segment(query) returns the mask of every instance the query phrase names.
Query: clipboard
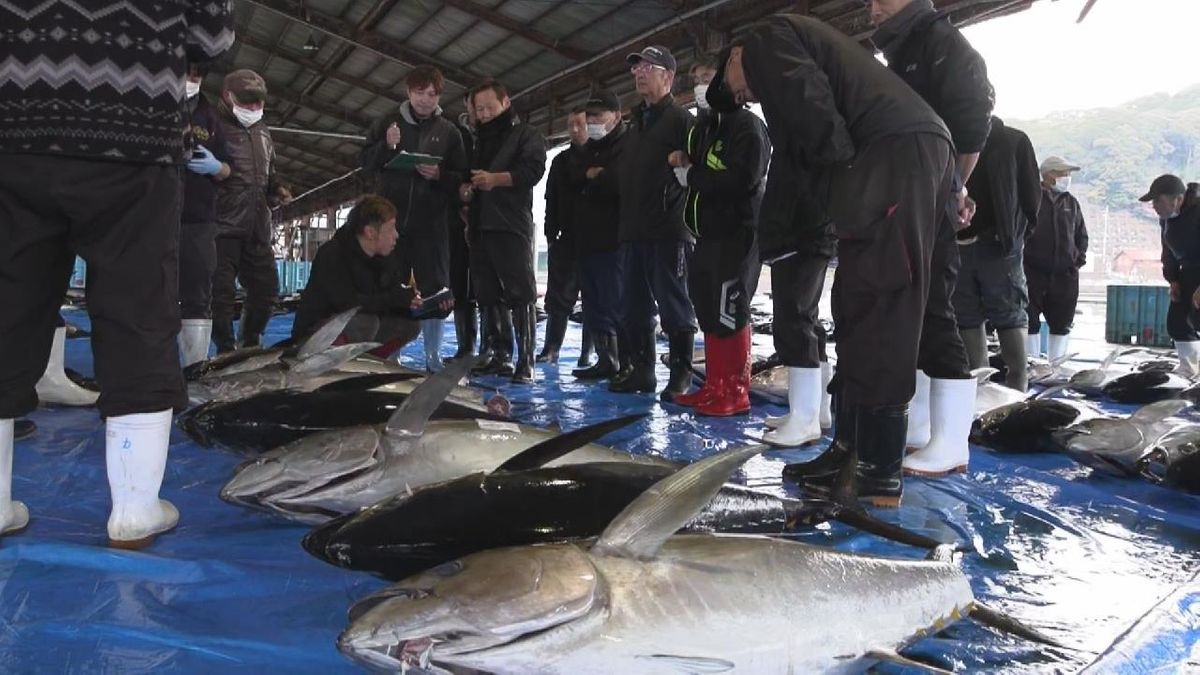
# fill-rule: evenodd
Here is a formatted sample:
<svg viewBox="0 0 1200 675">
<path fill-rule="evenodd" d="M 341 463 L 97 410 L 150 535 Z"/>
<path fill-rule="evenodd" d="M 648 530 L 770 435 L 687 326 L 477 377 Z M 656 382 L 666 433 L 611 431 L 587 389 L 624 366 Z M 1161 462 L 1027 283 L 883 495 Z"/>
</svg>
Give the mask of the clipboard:
<svg viewBox="0 0 1200 675">
<path fill-rule="evenodd" d="M 445 287 L 433 295 L 427 298 L 423 298 L 420 307 L 409 311 L 411 318 L 419 320 L 436 316 L 445 317 L 448 313 L 441 311 L 440 304 L 444 301 L 454 299 L 453 292 Z"/>
<path fill-rule="evenodd" d="M 420 153 L 410 153 L 406 151 L 402 151 L 385 164 L 384 168 L 392 170 L 412 170 L 419 166 L 428 165 L 437 165 L 442 161 L 442 157 Z"/>
</svg>

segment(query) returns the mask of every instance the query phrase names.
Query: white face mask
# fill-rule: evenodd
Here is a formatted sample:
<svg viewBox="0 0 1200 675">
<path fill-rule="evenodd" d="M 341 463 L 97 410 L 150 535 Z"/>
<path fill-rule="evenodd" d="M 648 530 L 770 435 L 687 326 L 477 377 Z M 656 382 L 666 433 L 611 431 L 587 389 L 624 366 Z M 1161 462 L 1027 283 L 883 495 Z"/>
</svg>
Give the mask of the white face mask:
<svg viewBox="0 0 1200 675">
<path fill-rule="evenodd" d="M 589 140 L 599 140 L 603 138 L 607 135 L 608 131 L 605 124 L 601 123 L 589 123 L 587 126 L 587 136 Z"/>
<path fill-rule="evenodd" d="M 1065 192 L 1070 189 L 1071 181 L 1070 175 L 1056 178 L 1052 190 L 1059 192 Z"/>
<path fill-rule="evenodd" d="M 201 87 L 201 82 L 193 82 L 189 80 L 185 80 L 185 92 L 188 99 L 195 97 L 199 94 Z"/>
<path fill-rule="evenodd" d="M 710 108 L 709 104 L 706 98 L 706 93 L 709 87 L 707 84 L 699 84 L 694 86 L 694 95 L 696 104 L 700 110 L 709 110 Z"/>
<path fill-rule="evenodd" d="M 260 121 L 263 115 L 263 110 L 251 110 L 234 105 L 232 110 L 234 115 L 242 125 L 244 127 L 248 128 Z"/>
</svg>

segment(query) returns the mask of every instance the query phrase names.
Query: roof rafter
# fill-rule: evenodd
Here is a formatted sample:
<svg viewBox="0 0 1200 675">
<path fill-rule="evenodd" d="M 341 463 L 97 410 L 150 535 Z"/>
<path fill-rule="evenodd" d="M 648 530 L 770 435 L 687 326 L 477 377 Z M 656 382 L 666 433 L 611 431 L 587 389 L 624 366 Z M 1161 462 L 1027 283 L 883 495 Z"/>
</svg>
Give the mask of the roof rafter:
<svg viewBox="0 0 1200 675">
<path fill-rule="evenodd" d="M 564 44 L 562 40 L 553 38 L 541 32 L 518 20 L 508 16 L 497 10 L 480 4 L 471 0 L 442 0 L 444 5 L 456 8 L 478 19 L 504 29 L 513 34 L 521 37 L 573 61 L 581 61 L 588 58 L 589 54 L 577 48 Z"/>
</svg>

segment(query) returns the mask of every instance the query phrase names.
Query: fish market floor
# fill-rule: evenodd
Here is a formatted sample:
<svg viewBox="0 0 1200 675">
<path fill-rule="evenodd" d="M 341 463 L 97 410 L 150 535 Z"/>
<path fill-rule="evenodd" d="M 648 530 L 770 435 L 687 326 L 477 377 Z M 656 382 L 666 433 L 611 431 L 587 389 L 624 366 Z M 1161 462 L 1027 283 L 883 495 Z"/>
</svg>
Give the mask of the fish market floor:
<svg viewBox="0 0 1200 675">
<path fill-rule="evenodd" d="M 224 503 L 216 495 L 241 459 L 228 452 L 198 447 L 176 430 L 162 495 L 180 506 L 180 528 L 141 553 L 103 548 L 109 499 L 105 481 L 103 425 L 94 411 L 43 408 L 32 414 L 40 432 L 15 446 L 13 495 L 29 504 L 32 522 L 25 533 L 0 539 L 0 672 L 116 672 L 327 673 L 356 671 L 333 647 L 351 602 L 383 586 L 380 580 L 328 566 L 305 554 L 299 543 L 306 528 Z M 947 480 L 907 480 L 903 507 L 878 516 L 941 539 L 972 542 L 979 552 L 963 560 L 977 597 L 1044 630 L 1073 650 L 1043 649 L 963 621 L 905 651 L 958 672 L 1075 672 L 1104 654 L 1104 672 L 1185 672 L 1200 654 L 1200 499 L 1135 481 L 1099 477 L 1059 456 L 1004 456 L 973 447 L 970 473 Z M 707 420 L 658 403 L 652 395 L 616 395 L 570 378 L 579 345 L 579 327 L 572 323 L 559 367 L 538 366 L 538 384 L 525 388 L 487 377 L 476 384 L 505 393 L 522 422 L 571 429 L 620 414 L 649 410 L 650 419 L 605 439 L 610 445 L 690 461 L 761 432 L 763 418 L 783 409 L 756 404 L 749 418 Z M 921 553 L 835 524 L 797 536 L 803 541 L 872 554 L 913 557 Z M 816 450 L 767 453 L 750 461 L 735 479 L 768 491 L 786 491 L 779 478 L 783 463 L 815 455 Z M 68 340 L 67 365 L 89 376 L 93 372 L 87 338 Z M 266 340 L 268 344 L 290 333 L 291 315 L 274 317 Z M 404 362 L 422 366 L 420 340 L 405 349 Z M 86 314 L 69 309 L 66 320 L 88 329 Z M 1084 356 L 1098 360 L 1104 346 L 1093 338 Z M 756 335 L 756 352 L 769 353 L 770 337 Z M 443 354 L 453 353 L 453 329 L 448 325 Z M 887 665 L 880 672 L 904 672 Z"/>
</svg>

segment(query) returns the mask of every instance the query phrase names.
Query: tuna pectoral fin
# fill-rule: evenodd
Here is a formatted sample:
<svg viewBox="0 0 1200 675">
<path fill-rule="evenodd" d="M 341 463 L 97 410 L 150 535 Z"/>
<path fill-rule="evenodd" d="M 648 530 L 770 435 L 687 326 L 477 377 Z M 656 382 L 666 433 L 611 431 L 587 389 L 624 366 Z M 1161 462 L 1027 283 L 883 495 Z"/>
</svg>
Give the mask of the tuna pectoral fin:
<svg viewBox="0 0 1200 675">
<path fill-rule="evenodd" d="M 942 669 L 907 658 L 891 650 L 872 650 L 863 655 L 867 658 L 890 663 L 909 668 L 917 669 L 923 672 L 928 673 L 942 675 L 953 675 L 951 671 Z"/>
<path fill-rule="evenodd" d="M 350 392 L 365 391 L 389 384 L 423 378 L 424 375 L 417 373 L 381 373 L 377 374 L 369 374 L 352 377 L 328 383 L 314 390 L 318 392 Z"/>
<path fill-rule="evenodd" d="M 423 382 L 419 383 L 389 419 L 386 426 L 386 432 L 407 435 L 420 435 L 425 425 L 436 410 L 446 399 L 472 366 L 472 359 L 459 359 L 448 362 L 442 371 L 426 376 Z"/>
<path fill-rule="evenodd" d="M 762 452 L 766 446 L 754 445 L 720 452 L 683 468 L 652 485 L 617 515 L 604 531 L 592 549 L 593 554 L 639 559 L 651 559 L 666 540 L 696 516 L 720 490 L 734 470 L 750 458 Z"/>
<path fill-rule="evenodd" d="M 988 367 L 982 367 L 971 371 L 970 373 L 975 380 L 980 384 L 982 384 L 990 381 L 991 377 L 999 372 L 999 369 Z"/>
<path fill-rule="evenodd" d="M 1189 401 L 1178 399 L 1168 399 L 1143 406 L 1133 413 L 1130 419 L 1135 422 L 1146 425 L 1158 423 L 1165 419 L 1182 411 L 1192 405 Z"/>
<path fill-rule="evenodd" d="M 647 417 L 648 413 L 640 413 L 621 417 L 582 428 L 547 439 L 523 451 L 504 462 L 496 471 L 518 471 L 538 468 L 606 435 Z"/>
<path fill-rule="evenodd" d="M 655 655 L 638 655 L 638 659 L 649 661 L 661 667 L 675 668 L 681 673 L 721 673 L 731 671 L 736 667 L 733 662 L 721 659 L 706 657 L 657 654 Z"/>
<path fill-rule="evenodd" d="M 349 322 L 359 310 L 357 306 L 333 316 L 320 325 L 316 331 L 299 345 L 296 358 L 302 360 L 322 352 L 332 346 L 334 342 L 341 334 Z"/>
<path fill-rule="evenodd" d="M 842 508 L 835 511 L 832 518 L 837 521 L 868 533 L 896 542 L 924 549 L 936 549 L 944 543 L 907 529 L 875 518 L 860 508 Z"/>
<path fill-rule="evenodd" d="M 1041 644 L 1062 648 L 1068 647 L 1035 629 L 1025 625 L 1018 620 L 1003 613 L 988 607 L 976 601 L 972 606 L 969 615 L 971 619 L 1002 632 L 1014 635 Z"/>
<path fill-rule="evenodd" d="M 336 347 L 332 347 L 322 352 L 291 362 L 289 366 L 290 372 L 307 377 L 314 377 L 339 367 L 358 356 L 377 347 L 379 343 L 364 342 L 340 345 Z"/>
<path fill-rule="evenodd" d="M 1026 400 L 1043 399 L 1047 399 L 1057 393 L 1068 390 L 1071 388 L 1069 384 L 1062 384 L 1049 387 L 1031 396 Z"/>
</svg>

